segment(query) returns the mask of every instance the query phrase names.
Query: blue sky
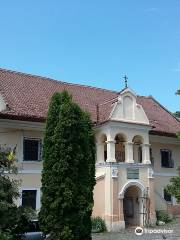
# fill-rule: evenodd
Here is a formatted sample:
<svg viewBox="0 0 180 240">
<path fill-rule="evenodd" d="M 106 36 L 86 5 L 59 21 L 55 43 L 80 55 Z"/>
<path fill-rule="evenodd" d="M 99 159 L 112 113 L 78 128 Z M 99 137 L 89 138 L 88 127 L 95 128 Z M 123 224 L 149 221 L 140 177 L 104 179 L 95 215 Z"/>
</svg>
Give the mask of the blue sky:
<svg viewBox="0 0 180 240">
<path fill-rule="evenodd" d="M 180 1 L 178 0 L 153 0 L 149 1 L 141 0 L 113 0 L 109 1 L 105 0 L 93 0 L 89 1 L 81 0 L 33 0 L 29 1 L 19 0 L 13 1 L 8 0 L 1 1 L 0 12 L 0 67 L 34 74 L 51 77 L 56 79 L 74 83 L 78 83 L 120 91 L 124 86 L 123 78 L 124 74 L 128 75 L 129 86 L 139 95 L 152 95 L 160 102 L 171 111 L 180 110 L 180 96 L 175 95 L 176 89 L 180 89 Z"/>
</svg>

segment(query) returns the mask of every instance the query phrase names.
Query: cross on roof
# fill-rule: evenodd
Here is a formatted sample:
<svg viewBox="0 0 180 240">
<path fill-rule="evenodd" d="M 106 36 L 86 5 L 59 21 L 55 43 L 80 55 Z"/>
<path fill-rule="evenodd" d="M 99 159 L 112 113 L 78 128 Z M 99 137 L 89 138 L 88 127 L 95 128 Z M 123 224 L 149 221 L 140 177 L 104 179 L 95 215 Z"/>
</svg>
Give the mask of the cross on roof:
<svg viewBox="0 0 180 240">
<path fill-rule="evenodd" d="M 128 86 L 128 80 L 127 82 L 128 78 L 126 75 L 123 77 L 125 81 L 125 88 L 129 87 Z"/>
</svg>

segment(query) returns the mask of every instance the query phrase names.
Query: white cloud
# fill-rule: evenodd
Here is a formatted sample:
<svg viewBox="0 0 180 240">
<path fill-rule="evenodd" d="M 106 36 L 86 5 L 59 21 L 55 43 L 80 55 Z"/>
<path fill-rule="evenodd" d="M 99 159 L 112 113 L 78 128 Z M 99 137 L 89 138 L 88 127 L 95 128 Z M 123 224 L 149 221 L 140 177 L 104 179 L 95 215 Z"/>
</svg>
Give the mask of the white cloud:
<svg viewBox="0 0 180 240">
<path fill-rule="evenodd" d="M 180 61 L 179 61 L 176 66 L 175 68 L 170 69 L 171 71 L 176 72 L 180 72 Z"/>
<path fill-rule="evenodd" d="M 154 7 L 149 8 L 145 9 L 145 12 L 157 12 L 158 10 L 158 8 Z"/>
</svg>

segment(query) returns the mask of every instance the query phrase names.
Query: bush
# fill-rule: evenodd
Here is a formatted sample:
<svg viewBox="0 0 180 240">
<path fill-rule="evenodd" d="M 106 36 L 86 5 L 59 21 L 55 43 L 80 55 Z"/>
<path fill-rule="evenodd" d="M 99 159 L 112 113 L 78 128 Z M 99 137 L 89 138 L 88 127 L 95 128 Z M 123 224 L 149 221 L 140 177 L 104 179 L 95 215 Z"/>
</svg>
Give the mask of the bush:
<svg viewBox="0 0 180 240">
<path fill-rule="evenodd" d="M 0 231 L 0 240 L 12 240 L 13 239 L 8 232 L 4 233 Z"/>
<path fill-rule="evenodd" d="M 95 232 L 103 232 L 107 230 L 106 227 L 105 221 L 101 218 L 99 217 L 93 217 L 91 218 L 92 226 L 92 231 Z"/>
<path fill-rule="evenodd" d="M 163 211 L 156 211 L 156 213 L 157 221 L 161 221 L 167 223 L 171 222 L 172 220 L 172 219 L 167 212 Z"/>
</svg>

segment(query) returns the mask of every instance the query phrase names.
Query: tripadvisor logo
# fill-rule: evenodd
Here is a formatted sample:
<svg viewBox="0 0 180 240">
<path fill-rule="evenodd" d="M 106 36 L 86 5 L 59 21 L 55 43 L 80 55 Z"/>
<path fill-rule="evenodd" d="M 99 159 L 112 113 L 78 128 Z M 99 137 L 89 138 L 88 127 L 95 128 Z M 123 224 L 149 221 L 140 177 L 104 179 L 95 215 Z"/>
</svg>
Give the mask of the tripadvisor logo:
<svg viewBox="0 0 180 240">
<path fill-rule="evenodd" d="M 135 234 L 140 236 L 141 235 L 143 234 L 143 228 L 139 227 L 136 227 L 135 232 Z"/>
</svg>

